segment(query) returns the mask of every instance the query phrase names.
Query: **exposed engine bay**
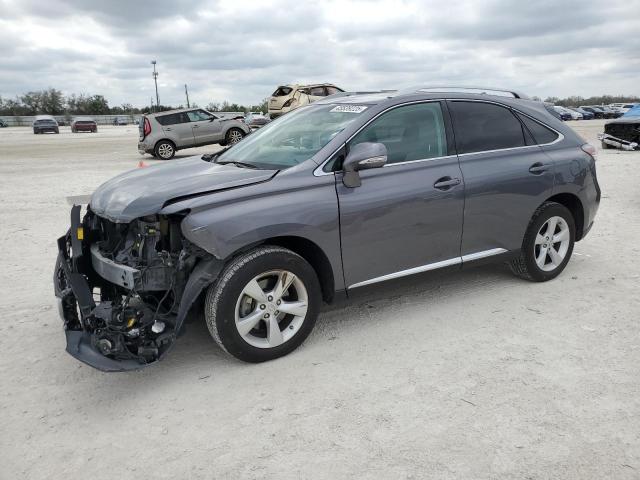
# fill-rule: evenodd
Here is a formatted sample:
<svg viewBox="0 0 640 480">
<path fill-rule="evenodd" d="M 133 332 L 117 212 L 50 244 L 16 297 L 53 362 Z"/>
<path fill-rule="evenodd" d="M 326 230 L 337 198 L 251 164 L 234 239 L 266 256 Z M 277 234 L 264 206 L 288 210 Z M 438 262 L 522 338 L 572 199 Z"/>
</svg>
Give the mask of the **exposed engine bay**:
<svg viewBox="0 0 640 480">
<path fill-rule="evenodd" d="M 89 209 L 80 223 L 80 206 L 74 206 L 72 213 L 71 230 L 58 240 L 59 252 L 54 281 L 67 336 L 67 349 L 73 356 L 103 370 L 122 370 L 135 369 L 158 360 L 172 345 L 190 307 L 197 298 L 204 285 L 208 284 L 216 261 L 212 256 L 186 240 L 180 232 L 181 216 L 152 215 L 126 223 L 116 223 L 96 215 Z M 201 266 L 199 274 L 188 281 L 198 262 Z M 190 293 L 185 297 L 187 287 Z"/>
</svg>

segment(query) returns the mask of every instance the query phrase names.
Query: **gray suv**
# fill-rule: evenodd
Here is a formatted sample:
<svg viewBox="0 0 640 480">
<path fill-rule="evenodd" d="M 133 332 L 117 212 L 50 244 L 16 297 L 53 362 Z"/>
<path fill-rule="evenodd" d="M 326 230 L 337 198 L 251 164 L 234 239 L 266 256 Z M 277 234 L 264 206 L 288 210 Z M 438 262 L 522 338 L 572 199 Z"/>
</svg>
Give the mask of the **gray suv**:
<svg viewBox="0 0 640 480">
<path fill-rule="evenodd" d="M 237 143 L 245 136 L 251 132 L 250 128 L 240 120 L 221 117 L 215 115 L 202 109 L 196 108 L 192 109 L 182 109 L 144 115 L 139 123 L 139 134 L 138 151 L 142 154 L 147 153 L 164 160 L 171 159 L 177 150 L 213 144 L 230 145 Z"/>
<path fill-rule="evenodd" d="M 71 209 L 71 229 L 58 240 L 59 253 L 54 281 L 70 354 L 88 364 L 105 371 L 137 369 L 164 357 L 178 338 L 187 317 L 204 318 L 214 340 L 230 355 L 254 363 L 282 356 L 297 348 L 312 330 L 323 301 L 328 303 L 376 284 L 429 271 L 464 268 L 488 261 L 508 263 L 517 276 L 536 282 L 551 280 L 563 271 L 571 256 L 575 241 L 581 241 L 593 226 L 600 199 L 593 148 L 545 110 L 544 105 L 512 92 L 422 88 L 395 92 L 358 94 L 346 93 L 308 105 L 280 118 L 223 152 L 180 160 L 166 165 L 124 173 L 97 188 L 82 217 L 80 204 Z"/>
</svg>

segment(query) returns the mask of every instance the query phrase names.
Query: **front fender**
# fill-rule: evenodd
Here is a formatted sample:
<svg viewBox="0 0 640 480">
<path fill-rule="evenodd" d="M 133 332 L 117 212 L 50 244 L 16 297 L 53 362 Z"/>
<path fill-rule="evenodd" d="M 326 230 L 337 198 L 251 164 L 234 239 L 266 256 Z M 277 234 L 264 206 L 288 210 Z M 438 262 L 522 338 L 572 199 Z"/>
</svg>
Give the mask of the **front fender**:
<svg viewBox="0 0 640 480">
<path fill-rule="evenodd" d="M 336 289 L 343 289 L 342 267 L 340 249 L 338 204 L 333 175 L 316 177 L 305 171 L 305 175 L 277 175 L 272 181 L 219 193 L 186 201 L 172 207 L 191 211 L 181 223 L 182 234 L 191 242 L 219 259 L 227 259 L 237 252 L 257 243 L 262 243 L 276 237 L 301 237 L 317 245 L 325 254 L 332 266 Z"/>
</svg>

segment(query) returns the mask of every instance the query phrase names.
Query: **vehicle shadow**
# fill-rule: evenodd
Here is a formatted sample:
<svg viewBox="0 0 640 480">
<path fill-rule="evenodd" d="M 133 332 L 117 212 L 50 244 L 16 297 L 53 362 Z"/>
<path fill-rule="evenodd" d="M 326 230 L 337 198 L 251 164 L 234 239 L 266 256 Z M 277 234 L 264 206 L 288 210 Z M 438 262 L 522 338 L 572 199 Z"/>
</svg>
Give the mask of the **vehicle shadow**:
<svg viewBox="0 0 640 480">
<path fill-rule="evenodd" d="M 423 312 L 425 303 L 436 302 L 442 305 L 459 303 L 461 299 L 478 292 L 493 289 L 499 289 L 522 281 L 513 276 L 505 264 L 481 266 L 460 271 L 432 272 L 387 282 L 368 289 L 349 298 L 323 307 L 314 331 L 300 349 L 332 340 L 336 336 L 349 335 L 351 331 L 362 327 L 362 321 L 367 318 L 371 309 L 376 309 L 377 314 L 388 318 L 390 322 L 402 322 L 404 317 L 397 314 L 398 309 L 416 308 Z M 217 346 L 211 337 L 203 317 L 201 316 L 186 324 L 186 330 L 164 360 L 137 372 L 98 375 L 99 381 L 124 387 L 130 383 L 132 388 L 141 381 L 152 383 L 178 381 L 187 374 L 192 374 L 195 379 L 224 369 L 227 374 L 240 373 L 254 365 L 242 362 L 228 355 Z"/>
</svg>

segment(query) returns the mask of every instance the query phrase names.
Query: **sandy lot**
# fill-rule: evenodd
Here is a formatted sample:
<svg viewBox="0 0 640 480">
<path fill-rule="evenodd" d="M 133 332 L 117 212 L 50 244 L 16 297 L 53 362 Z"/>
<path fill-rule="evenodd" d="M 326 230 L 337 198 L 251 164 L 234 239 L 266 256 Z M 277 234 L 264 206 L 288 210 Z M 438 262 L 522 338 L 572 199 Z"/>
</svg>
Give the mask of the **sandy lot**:
<svg viewBox="0 0 640 480">
<path fill-rule="evenodd" d="M 601 151 L 597 163 L 603 198 L 595 227 L 583 242 L 577 243 L 573 259 L 558 280 L 536 285 L 516 279 L 502 266 L 481 267 L 460 273 L 392 284 L 345 304 L 326 308 L 308 341 L 292 355 L 263 365 L 245 365 L 220 353 L 203 325 L 193 324 L 164 362 L 143 371 L 124 374 L 104 374 L 79 363 L 64 352 L 64 338 L 54 301 L 51 277 L 56 253 L 55 239 L 66 230 L 70 213 L 65 196 L 89 193 L 104 180 L 137 164 L 137 128 L 131 127 L 101 127 L 99 134 L 71 134 L 66 126 L 60 135 L 32 135 L 29 129 L 0 128 L 0 479 L 227 478 L 414 478 L 631 479 L 640 477 L 640 152 Z M 603 121 L 573 122 L 580 133 L 594 143 Z M 214 150 L 210 147 L 179 152 L 181 156 Z"/>
</svg>

